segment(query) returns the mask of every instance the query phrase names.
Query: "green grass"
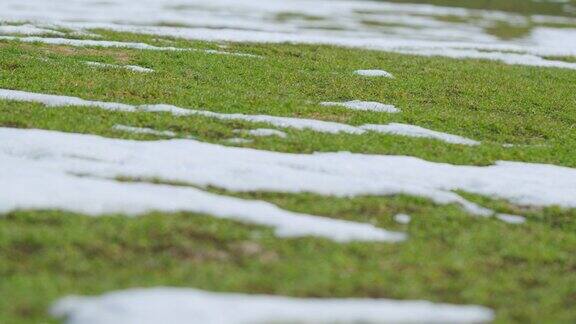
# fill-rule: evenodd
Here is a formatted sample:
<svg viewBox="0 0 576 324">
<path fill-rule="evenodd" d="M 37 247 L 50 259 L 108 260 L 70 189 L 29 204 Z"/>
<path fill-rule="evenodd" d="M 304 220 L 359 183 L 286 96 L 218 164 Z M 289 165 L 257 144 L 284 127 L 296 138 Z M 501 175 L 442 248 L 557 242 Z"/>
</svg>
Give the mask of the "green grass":
<svg viewBox="0 0 576 324">
<path fill-rule="evenodd" d="M 0 315 L 6 323 L 54 322 L 45 312 L 53 301 L 68 294 L 97 294 L 116 289 L 163 285 L 192 287 L 210 290 L 326 297 L 379 297 L 486 305 L 496 310 L 497 322 L 576 322 L 575 298 L 576 276 L 576 210 L 528 208 L 464 193 L 465 197 L 501 212 L 524 214 L 529 219 L 524 225 L 510 225 L 494 220 L 472 218 L 456 206 L 437 206 L 423 198 L 400 196 L 339 199 L 308 194 L 228 193 L 240 197 L 266 200 L 290 210 L 378 224 L 387 229 L 406 231 L 411 238 L 402 244 L 362 243 L 340 244 L 316 238 L 277 239 L 269 229 L 187 213 L 167 214 L 155 213 L 134 219 L 117 215 L 95 218 L 55 211 L 17 211 L 0 218 Z M 264 59 L 209 55 L 197 52 L 154 52 L 118 49 L 87 49 L 0 41 L 0 88 L 75 96 L 88 99 L 140 104 L 163 103 L 215 111 L 315 118 L 353 124 L 403 122 L 473 138 L 484 143 L 476 148 L 429 140 L 380 135 L 334 135 L 288 130 L 288 138 L 257 138 L 246 147 L 287 152 L 340 151 L 409 155 L 442 162 L 484 165 L 500 160 L 539 162 L 576 167 L 576 81 L 576 71 L 512 66 L 486 61 L 431 58 L 321 46 L 232 44 L 228 50 L 263 55 Z M 111 112 L 78 107 L 48 108 L 35 104 L 0 101 L 0 127 L 40 128 L 148 141 L 157 137 L 113 131 L 111 126 L 118 124 L 168 130 L 218 144 L 235 135 L 234 129 L 267 126 L 231 121 L 225 122 L 199 117 L 175 117 L 165 114 Z M 403 111 L 395 115 L 319 107 L 319 101 L 370 100 L 393 104 Z M 155 73 L 141 74 L 119 69 L 98 69 L 82 64 L 86 60 L 122 64 L 137 64 L 155 69 Z M 166 44 L 147 36 L 102 32 L 106 39 L 140 41 L 161 46 Z M 396 75 L 395 79 L 353 76 L 354 69 L 382 68 Z M 215 43 L 176 41 L 170 46 L 217 48 Z M 414 216 L 410 225 L 396 225 L 391 216 L 400 212 Z M 501 146 L 506 143 L 519 144 L 509 149 Z"/>
</svg>

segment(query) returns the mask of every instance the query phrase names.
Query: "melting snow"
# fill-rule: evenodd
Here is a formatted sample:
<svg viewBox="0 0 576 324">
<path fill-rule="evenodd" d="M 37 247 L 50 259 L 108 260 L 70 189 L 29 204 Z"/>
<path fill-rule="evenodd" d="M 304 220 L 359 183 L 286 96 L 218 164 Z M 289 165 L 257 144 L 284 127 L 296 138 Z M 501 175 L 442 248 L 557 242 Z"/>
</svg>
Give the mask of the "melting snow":
<svg viewBox="0 0 576 324">
<path fill-rule="evenodd" d="M 54 30 L 43 28 L 38 27 L 30 24 L 25 24 L 23 25 L 0 25 L 0 34 L 10 34 L 33 35 L 63 35 L 65 34 Z"/>
<path fill-rule="evenodd" d="M 159 179 L 203 187 L 212 186 L 236 192 L 259 191 L 294 193 L 306 192 L 344 197 L 364 195 L 389 195 L 404 194 L 428 198 L 439 204 L 457 203 L 474 215 L 485 216 L 495 215 L 492 211 L 467 201 L 453 191 L 458 190 L 506 200 L 521 205 L 576 207 L 576 169 L 550 165 L 502 161 L 490 166 L 462 166 L 431 162 L 412 157 L 341 153 L 291 154 L 224 146 L 184 139 L 146 142 L 104 138 L 90 135 L 62 133 L 50 131 L 0 128 L 0 164 L 6 190 L 0 194 L 0 212 L 6 212 L 17 209 L 36 208 L 60 208 L 91 214 L 122 212 L 133 214 L 155 209 L 168 211 L 189 210 L 233 217 L 254 217 L 268 220 L 270 206 L 205 193 L 195 189 L 145 184 L 118 183 L 110 180 L 120 176 L 138 179 Z M 284 216 L 287 212 L 276 211 L 278 222 L 297 223 Z M 262 206 L 265 211 L 259 214 L 242 204 Z M 298 226 L 299 231 L 312 231 L 313 226 Z M 332 229 L 317 227 L 331 235 Z M 232 199 L 230 203 L 218 201 L 223 199 Z M 245 212 L 246 216 L 237 216 L 237 212 Z"/>
<path fill-rule="evenodd" d="M 253 141 L 249 139 L 239 138 L 231 138 L 224 141 L 230 144 L 245 144 L 252 143 Z"/>
<path fill-rule="evenodd" d="M 176 135 L 177 134 L 171 131 L 160 131 L 149 128 L 134 127 L 122 125 L 114 125 L 113 128 L 115 130 L 126 132 L 141 134 L 148 134 L 160 136 L 171 137 L 175 137 Z"/>
<path fill-rule="evenodd" d="M 28 43 L 43 43 L 53 45 L 63 45 L 79 47 L 100 47 L 123 48 L 160 51 L 187 51 L 200 52 L 208 54 L 213 54 L 233 56 L 258 58 L 262 58 L 261 56 L 244 53 L 235 53 L 216 50 L 206 49 L 181 48 L 171 47 L 159 47 L 143 43 L 125 42 L 112 41 L 92 40 L 79 39 L 59 38 L 27 37 L 4 36 L 0 36 L 0 40 L 17 41 Z"/>
<path fill-rule="evenodd" d="M 335 299 L 297 298 L 263 295 L 253 295 L 234 293 L 217 293 L 188 288 L 162 288 L 132 289 L 108 293 L 97 297 L 83 297 L 73 296 L 61 299 L 52 308 L 51 313 L 55 316 L 66 319 L 67 324 L 124 324 L 128 323 L 149 324 L 165 323 L 178 324 L 200 323 L 205 324 L 289 323 L 430 323 L 479 323 L 488 322 L 493 319 L 493 312 L 489 309 L 481 306 L 441 304 L 416 300 L 399 301 L 387 299 L 361 299 L 357 298 Z"/>
<path fill-rule="evenodd" d="M 411 216 L 410 216 L 406 214 L 398 214 L 394 216 L 394 220 L 398 223 L 403 224 L 407 224 L 411 222 Z"/>
<path fill-rule="evenodd" d="M 497 214 L 496 217 L 501 220 L 507 223 L 512 224 L 520 224 L 525 223 L 526 220 L 525 217 L 516 215 L 504 214 Z"/>
<path fill-rule="evenodd" d="M 276 136 L 283 138 L 287 138 L 287 134 L 285 132 L 273 129 L 259 128 L 261 129 L 255 129 L 246 131 L 247 134 L 253 136 L 261 137 Z"/>
<path fill-rule="evenodd" d="M 352 110 L 381 112 L 394 113 L 400 112 L 399 109 L 392 105 L 384 104 L 377 102 L 366 101 L 352 100 L 354 101 L 342 102 L 322 102 L 321 105 L 324 106 L 339 106 L 347 108 Z"/>
<path fill-rule="evenodd" d="M 355 74 L 362 76 L 375 77 L 381 77 L 394 78 L 394 77 L 391 73 L 381 70 L 358 70 L 354 72 L 356 73 Z"/>
<path fill-rule="evenodd" d="M 413 137 L 418 137 L 435 139 L 454 144 L 471 145 L 479 145 L 480 142 L 459 136 L 436 131 L 413 125 L 395 123 L 391 123 L 386 125 L 378 125 L 370 124 L 361 126 L 362 129 L 374 131 L 381 133 Z"/>
<path fill-rule="evenodd" d="M 457 144 L 476 145 L 478 142 L 458 136 L 429 130 L 416 126 L 401 124 L 355 126 L 333 122 L 322 121 L 313 119 L 307 119 L 261 115 L 229 114 L 200 110 L 186 109 L 170 105 L 161 104 L 153 105 L 143 105 L 137 106 L 119 103 L 84 100 L 76 97 L 43 94 L 14 90 L 0 89 L 0 99 L 41 103 L 49 107 L 76 106 L 92 107 L 109 110 L 116 110 L 130 112 L 142 111 L 151 112 L 163 112 L 170 113 L 176 116 L 184 116 L 197 115 L 224 120 L 238 120 L 257 123 L 267 123 L 280 128 L 292 128 L 301 130 L 306 129 L 326 133 L 337 133 L 362 134 L 368 131 L 399 135 L 431 138 Z"/>
<path fill-rule="evenodd" d="M 4 183 L 0 191 L 0 214 L 19 209 L 53 209 L 66 210 L 94 216 L 119 213 L 130 215 L 138 215 L 153 211 L 171 212 L 186 211 L 209 214 L 215 217 L 273 227 L 277 235 L 284 237 L 307 236 L 318 236 L 341 242 L 356 240 L 397 242 L 405 239 L 405 234 L 383 230 L 372 225 L 290 212 L 266 202 L 241 199 L 210 193 L 196 188 L 137 182 L 118 182 L 113 179 L 122 175 L 116 168 L 129 165 L 142 171 L 152 164 L 168 172 L 205 171 L 209 177 L 220 177 L 217 173 L 211 171 L 209 165 L 200 167 L 191 160 L 178 166 L 171 161 L 175 152 L 165 151 L 164 146 L 179 150 L 178 155 L 192 157 L 204 154 L 186 143 L 199 143 L 189 140 L 161 142 L 146 142 L 155 146 L 151 151 L 138 153 L 138 142 L 106 139 L 94 136 L 70 134 L 32 130 L 25 131 L 18 137 L 18 130 L 0 129 L 0 177 Z M 41 148 L 32 143 L 41 137 L 59 147 L 47 147 Z M 75 143 L 67 141 L 68 136 L 80 136 Z M 12 148 L 31 143 L 24 151 Z M 103 143 L 98 144 L 101 140 L 117 142 L 111 146 Z M 152 173 L 135 178 L 156 178 Z M 160 179 L 169 179 L 157 174 Z M 241 179 L 241 172 L 235 179 Z M 125 176 L 132 177 L 126 172 Z"/>
<path fill-rule="evenodd" d="M 109 64 L 97 62 L 85 62 L 87 65 L 96 67 L 107 68 L 121 68 L 130 70 L 135 72 L 146 73 L 150 73 L 155 71 L 152 69 L 134 65 L 121 65 Z"/>
<path fill-rule="evenodd" d="M 520 26 L 532 27 L 534 23 L 542 24 L 559 22 L 576 25 L 576 19 L 542 16 L 524 16 L 495 11 L 477 10 L 426 5 L 390 3 L 382 1 L 280 0 L 255 1 L 251 0 L 213 0 L 208 4 L 203 0 L 164 0 L 148 1 L 144 7 L 139 1 L 109 0 L 105 6 L 91 0 L 61 1 L 28 0 L 24 7 L 21 0 L 2 0 L 0 4 L 0 20 L 11 21 L 27 21 L 66 28 L 77 32 L 100 28 L 118 31 L 149 34 L 198 40 L 221 41 L 324 44 L 363 48 L 421 55 L 437 55 L 462 58 L 479 58 L 499 61 L 511 64 L 558 67 L 576 69 L 576 63 L 546 59 L 545 57 L 576 55 L 575 28 L 555 28 L 536 26 L 525 37 L 505 40 L 489 34 L 485 28 L 503 22 L 513 21 Z M 439 21 L 447 16 L 460 18 L 461 22 Z M 288 12 L 294 18 L 280 19 Z M 182 27 L 159 26 L 168 23 Z"/>
</svg>

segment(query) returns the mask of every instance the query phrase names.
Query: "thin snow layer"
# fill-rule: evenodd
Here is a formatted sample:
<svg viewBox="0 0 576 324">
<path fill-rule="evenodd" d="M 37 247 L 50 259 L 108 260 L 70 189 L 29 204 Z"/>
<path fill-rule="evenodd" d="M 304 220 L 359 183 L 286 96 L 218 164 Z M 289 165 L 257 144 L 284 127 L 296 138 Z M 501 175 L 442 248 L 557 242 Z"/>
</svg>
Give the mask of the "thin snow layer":
<svg viewBox="0 0 576 324">
<path fill-rule="evenodd" d="M 59 38 L 29 37 L 0 36 L 0 40 L 17 41 L 28 43 L 41 43 L 53 45 L 64 45 L 78 47 L 97 47 L 120 48 L 125 48 L 142 50 L 165 51 L 187 51 L 221 55 L 245 57 L 258 58 L 262 58 L 261 56 L 244 53 L 238 53 L 215 50 L 207 49 L 181 48 L 173 47 L 159 47 L 143 43 L 125 42 L 112 41 L 92 40 L 81 39 Z"/>
<path fill-rule="evenodd" d="M 231 144 L 248 144 L 253 142 L 253 140 L 241 138 L 230 138 L 225 141 L 225 142 Z"/>
<path fill-rule="evenodd" d="M 285 132 L 274 129 L 271 129 L 262 128 L 258 129 L 248 130 L 246 133 L 249 135 L 259 137 L 277 136 L 278 137 L 285 138 L 288 136 Z"/>
<path fill-rule="evenodd" d="M 134 289 L 112 292 L 96 297 L 86 297 L 72 296 L 61 299 L 50 310 L 53 315 L 65 319 L 67 324 L 155 324 L 160 323 L 183 324 L 195 323 L 210 324 L 292 323 L 456 323 L 480 323 L 492 321 L 494 314 L 490 309 L 481 306 L 441 304 L 416 300 L 399 301 L 387 299 L 363 299 L 357 298 L 337 299 L 295 298 L 265 295 L 255 295 L 232 293 L 217 293 L 188 288 L 160 288 Z"/>
<path fill-rule="evenodd" d="M 176 135 L 177 134 L 171 131 L 159 131 L 154 129 L 148 128 L 135 127 L 117 124 L 113 126 L 113 129 L 118 131 L 134 133 L 141 134 L 147 134 L 160 136 L 171 137 L 175 137 Z"/>
<path fill-rule="evenodd" d="M 358 70 L 354 72 L 354 73 L 361 76 L 376 77 L 381 77 L 394 78 L 394 76 L 390 73 L 386 71 L 382 70 Z"/>
<path fill-rule="evenodd" d="M 381 133 L 413 137 L 418 137 L 435 139 L 454 144 L 471 145 L 479 145 L 480 142 L 459 136 L 436 131 L 413 125 L 396 123 L 391 123 L 386 125 L 380 125 L 370 124 L 361 126 L 363 129 L 368 130 L 376 131 Z"/>
<path fill-rule="evenodd" d="M 79 47 L 101 47 L 124 48 L 161 51 L 182 51 L 187 49 L 172 47 L 159 47 L 143 43 L 125 42 L 112 41 L 92 40 L 79 39 L 57 38 L 31 37 L 0 36 L 0 40 L 17 41 L 29 43 L 43 43 L 53 45 L 65 45 Z"/>
<path fill-rule="evenodd" d="M 64 35 L 64 33 L 49 29 L 45 28 L 41 28 L 34 25 L 28 24 L 21 25 L 0 25 L 0 34 L 9 34 L 32 35 Z"/>
<path fill-rule="evenodd" d="M 139 66 L 135 65 L 123 65 L 109 64 L 98 62 L 85 62 L 85 64 L 90 66 L 104 68 L 120 68 L 142 73 L 150 73 L 155 71 L 152 69 Z"/>
<path fill-rule="evenodd" d="M 500 220 L 510 224 L 522 224 L 526 222 L 526 221 L 525 217 L 516 215 L 504 214 L 499 214 L 495 216 Z"/>
<path fill-rule="evenodd" d="M 195 189 L 148 184 L 118 183 L 111 180 L 120 177 L 139 179 L 161 179 L 168 182 L 186 183 L 199 187 L 212 186 L 236 192 L 262 191 L 288 193 L 300 193 L 305 192 L 342 197 L 366 195 L 391 195 L 402 194 L 425 197 L 439 204 L 459 203 L 466 211 L 479 216 L 493 216 L 493 212 L 466 200 L 454 192 L 458 190 L 509 201 L 520 205 L 576 207 L 576 169 L 551 165 L 501 161 L 491 166 L 463 166 L 432 162 L 412 157 L 339 153 L 292 154 L 224 146 L 185 139 L 146 142 L 104 138 L 98 136 L 38 130 L 0 128 L 0 173 L 4 185 L 0 190 L 0 213 L 18 209 L 60 208 L 93 215 L 118 212 L 133 214 L 155 209 L 167 211 L 190 210 L 209 213 L 219 217 L 253 218 L 265 225 L 281 227 L 290 226 L 291 231 L 315 231 L 333 235 L 338 232 L 328 226 L 304 226 L 294 219 L 304 216 L 279 210 L 266 203 L 252 202 L 209 194 Z M 381 231 L 364 224 L 351 224 L 340 221 L 324 220 L 328 224 L 358 227 L 362 233 L 373 231 L 372 235 L 384 235 Z M 282 234 L 288 231 L 278 229 Z"/>
<path fill-rule="evenodd" d="M 149 0 L 144 7 L 139 0 L 110 0 L 105 3 L 89 0 L 56 0 L 48 2 L 44 0 L 29 0 L 24 4 L 19 0 L 2 0 L 0 4 L 0 20 L 13 21 L 31 21 L 35 23 L 64 27 L 77 32 L 100 28 L 118 31 L 214 41 L 223 41 L 325 44 L 398 52 L 408 52 L 420 55 L 438 55 L 463 58 L 480 58 L 500 61 L 511 64 L 557 67 L 575 69 L 576 64 L 559 60 L 551 60 L 544 57 L 576 55 L 576 28 L 555 28 L 536 26 L 528 36 L 514 39 L 501 39 L 488 33 L 487 28 L 503 22 L 512 22 L 516 25 L 530 28 L 535 25 L 558 22 L 576 25 L 576 19 L 545 16 L 525 16 L 493 11 L 467 9 L 426 5 L 389 3 L 383 1 L 321 0 L 270 0 L 264 1 L 242 0 L 214 0 L 207 3 L 203 0 Z M 460 18 L 460 22 L 441 21 L 447 16 Z M 167 27 L 166 23 L 182 27 Z"/>
<path fill-rule="evenodd" d="M 170 113 L 176 116 L 187 116 L 196 115 L 224 120 L 238 120 L 257 123 L 265 123 L 282 128 L 292 128 L 300 130 L 306 129 L 318 132 L 337 134 L 335 133 L 362 134 L 368 131 L 372 131 L 387 134 L 397 134 L 405 136 L 427 137 L 446 141 L 450 143 L 473 145 L 478 142 L 457 136 L 433 131 L 415 126 L 398 124 L 382 125 L 371 125 L 355 126 L 339 123 L 308 119 L 263 115 L 227 114 L 201 110 L 187 109 L 165 104 L 135 106 L 121 103 L 94 101 L 86 100 L 75 97 L 52 95 L 5 89 L 0 89 L 0 99 L 17 101 L 41 103 L 49 107 L 78 106 L 99 108 L 107 110 L 131 112 L 141 111 Z M 368 102 L 352 102 L 352 105 L 365 107 L 383 104 Z M 337 106 L 342 103 L 333 103 Z M 401 125 L 401 127 L 393 125 Z"/>
<path fill-rule="evenodd" d="M 340 102 L 322 102 L 320 105 L 329 107 L 330 106 L 338 106 L 353 110 L 366 111 L 382 112 L 391 113 L 396 113 L 401 111 L 393 105 L 383 104 L 378 102 L 366 101 L 352 100 L 354 101 Z"/>
</svg>

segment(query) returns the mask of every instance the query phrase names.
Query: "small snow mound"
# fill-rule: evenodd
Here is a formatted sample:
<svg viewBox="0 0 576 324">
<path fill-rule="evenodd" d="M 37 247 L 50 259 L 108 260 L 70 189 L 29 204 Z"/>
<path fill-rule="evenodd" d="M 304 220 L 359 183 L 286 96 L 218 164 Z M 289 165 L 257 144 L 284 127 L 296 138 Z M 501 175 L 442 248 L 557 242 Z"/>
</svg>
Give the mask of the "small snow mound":
<svg viewBox="0 0 576 324">
<path fill-rule="evenodd" d="M 394 220 L 398 223 L 403 224 L 407 224 L 411 222 L 411 216 L 410 216 L 406 214 L 398 214 L 394 216 Z"/>
<path fill-rule="evenodd" d="M 496 218 L 504 222 L 511 224 L 522 224 L 526 222 L 526 221 L 525 217 L 516 215 L 504 214 L 498 214 L 497 213 Z"/>
<path fill-rule="evenodd" d="M 401 111 L 393 105 L 378 103 L 380 102 L 352 100 L 354 101 L 340 102 L 322 102 L 321 105 L 327 107 L 334 106 L 338 106 L 347 108 L 352 110 L 365 111 L 383 112 L 390 113 L 397 113 Z"/>
<path fill-rule="evenodd" d="M 386 71 L 382 70 L 358 70 L 354 72 L 357 75 L 371 77 L 381 77 L 394 78 L 394 76 L 390 73 Z"/>
</svg>

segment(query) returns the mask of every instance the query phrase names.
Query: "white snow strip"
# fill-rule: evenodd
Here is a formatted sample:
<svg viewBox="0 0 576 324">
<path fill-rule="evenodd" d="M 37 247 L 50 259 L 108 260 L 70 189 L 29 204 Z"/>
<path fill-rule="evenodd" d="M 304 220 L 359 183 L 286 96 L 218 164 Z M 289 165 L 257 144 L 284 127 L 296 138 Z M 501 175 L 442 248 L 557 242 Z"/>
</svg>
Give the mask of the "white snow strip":
<svg viewBox="0 0 576 324">
<path fill-rule="evenodd" d="M 354 101 L 340 102 L 322 102 L 321 105 L 329 107 L 330 106 L 338 106 L 347 108 L 352 110 L 367 111 L 394 113 L 400 112 L 399 109 L 392 105 L 384 104 L 377 102 L 366 101 L 352 100 Z"/>
<path fill-rule="evenodd" d="M 497 214 L 496 217 L 497 218 L 500 220 L 510 224 L 522 224 L 526 222 L 526 221 L 525 217 L 516 215 L 504 214 Z"/>
<path fill-rule="evenodd" d="M 252 136 L 261 137 L 275 136 L 283 138 L 287 138 L 287 134 L 285 132 L 274 129 L 271 129 L 261 128 L 259 129 L 254 129 L 246 131 L 247 134 Z"/>
<path fill-rule="evenodd" d="M 411 222 L 411 216 L 410 216 L 406 214 L 398 214 L 394 216 L 394 220 L 398 223 L 403 224 L 407 224 Z"/>
<path fill-rule="evenodd" d="M 91 66 L 95 67 L 108 68 L 121 68 L 129 70 L 136 72 L 145 73 L 150 73 L 155 71 L 152 69 L 139 66 L 135 65 L 123 65 L 109 64 L 98 62 L 85 62 L 85 64 Z"/>
<path fill-rule="evenodd" d="M 449 143 L 467 145 L 479 145 L 480 142 L 459 136 L 436 131 L 413 125 L 396 123 L 391 123 L 386 125 L 381 125 L 369 124 L 360 126 L 362 129 L 374 131 L 382 133 L 404 136 L 437 139 Z"/>
<path fill-rule="evenodd" d="M 67 324 L 156 324 L 160 323 L 183 324 L 197 323 L 208 324 L 288 323 L 315 323 L 319 324 L 338 323 L 483 323 L 491 321 L 494 315 L 490 309 L 481 306 L 441 304 L 418 300 L 363 299 L 359 298 L 333 299 L 301 298 L 233 293 L 217 293 L 188 288 L 179 288 L 157 287 L 159 288 L 131 289 L 107 293 L 101 296 L 91 297 L 70 296 L 59 300 L 51 309 L 52 315 L 65 319 Z"/>
<path fill-rule="evenodd" d="M 225 146 L 185 139 L 146 142 L 104 138 L 97 136 L 38 130 L 0 128 L 0 178 L 4 179 L 0 191 L 0 213 L 21 209 L 41 209 L 52 208 L 69 210 L 90 214 L 101 214 L 119 212 L 132 214 L 155 210 L 173 211 L 190 210 L 229 217 L 256 217 L 264 222 L 278 215 L 274 222 L 293 224 L 294 214 L 281 211 L 271 211 L 270 205 L 230 199 L 204 193 L 195 189 L 145 184 L 118 183 L 108 179 L 123 177 L 139 179 L 159 179 L 202 187 L 212 186 L 235 192 L 263 191 L 289 193 L 307 192 L 342 197 L 366 195 L 393 195 L 402 194 L 425 197 L 439 204 L 458 204 L 474 215 L 493 216 L 494 212 L 465 200 L 453 191 L 459 190 L 493 198 L 504 199 L 519 205 L 576 207 L 576 169 L 551 165 L 502 161 L 490 166 L 463 166 L 432 162 L 412 157 L 340 153 L 291 154 Z M 332 234 L 333 228 L 318 226 L 317 230 Z M 294 225 L 302 231 L 310 230 L 311 226 L 304 226 Z M 260 213 L 255 212 L 252 203 L 260 207 Z"/>
<path fill-rule="evenodd" d="M 390 73 L 386 71 L 382 70 L 358 70 L 354 72 L 354 73 L 361 76 L 374 77 L 381 77 L 394 78 L 394 76 Z"/>
<path fill-rule="evenodd" d="M 0 34 L 9 34 L 32 35 L 58 35 L 60 36 L 65 34 L 63 33 L 49 29 L 45 28 L 41 28 L 30 24 L 25 24 L 23 25 L 0 25 Z"/>
<path fill-rule="evenodd" d="M 225 140 L 226 143 L 233 144 L 248 144 L 253 142 L 253 140 L 241 138 L 232 138 Z"/>
<path fill-rule="evenodd" d="M 58 38 L 28 37 L 4 36 L 0 36 L 0 40 L 17 41 L 28 43 L 41 43 L 53 45 L 62 45 L 78 47 L 96 47 L 119 48 L 125 48 L 143 50 L 166 51 L 185 51 L 200 52 L 208 54 L 212 54 L 243 57 L 262 58 L 262 56 L 244 53 L 237 53 L 206 49 L 183 48 L 169 47 L 159 47 L 143 43 L 126 42 L 78 39 Z"/>
<path fill-rule="evenodd" d="M 160 131 L 149 128 L 133 127 L 132 126 L 120 125 L 118 124 L 113 126 L 113 129 L 116 130 L 126 132 L 141 134 L 148 134 L 160 136 L 171 137 L 175 137 L 176 135 L 177 134 L 171 131 Z"/>
<path fill-rule="evenodd" d="M 201 110 L 187 109 L 165 104 L 147 105 L 137 106 L 119 103 L 84 100 L 76 97 L 42 94 L 16 90 L 0 89 L 0 99 L 17 101 L 41 103 L 49 107 L 77 106 L 92 107 L 108 110 L 131 112 L 141 111 L 152 112 L 163 112 L 172 114 L 176 116 L 187 116 L 196 115 L 224 120 L 238 120 L 257 123 L 265 123 L 282 128 L 292 128 L 300 130 L 306 129 L 318 132 L 336 134 L 336 133 L 363 134 L 368 131 L 397 135 L 417 137 L 425 137 L 443 141 L 454 144 L 477 145 L 479 142 L 454 135 L 434 131 L 413 125 L 399 124 L 354 126 L 340 123 L 308 119 L 263 115 L 227 114 Z"/>
<path fill-rule="evenodd" d="M 57 38 L 29 37 L 0 36 L 0 40 L 18 41 L 28 43 L 43 43 L 53 45 L 63 45 L 79 47 L 101 47 L 126 48 L 144 50 L 169 51 L 184 51 L 189 49 L 170 47 L 159 47 L 143 43 L 125 42 L 110 41 L 77 39 Z"/>
</svg>

